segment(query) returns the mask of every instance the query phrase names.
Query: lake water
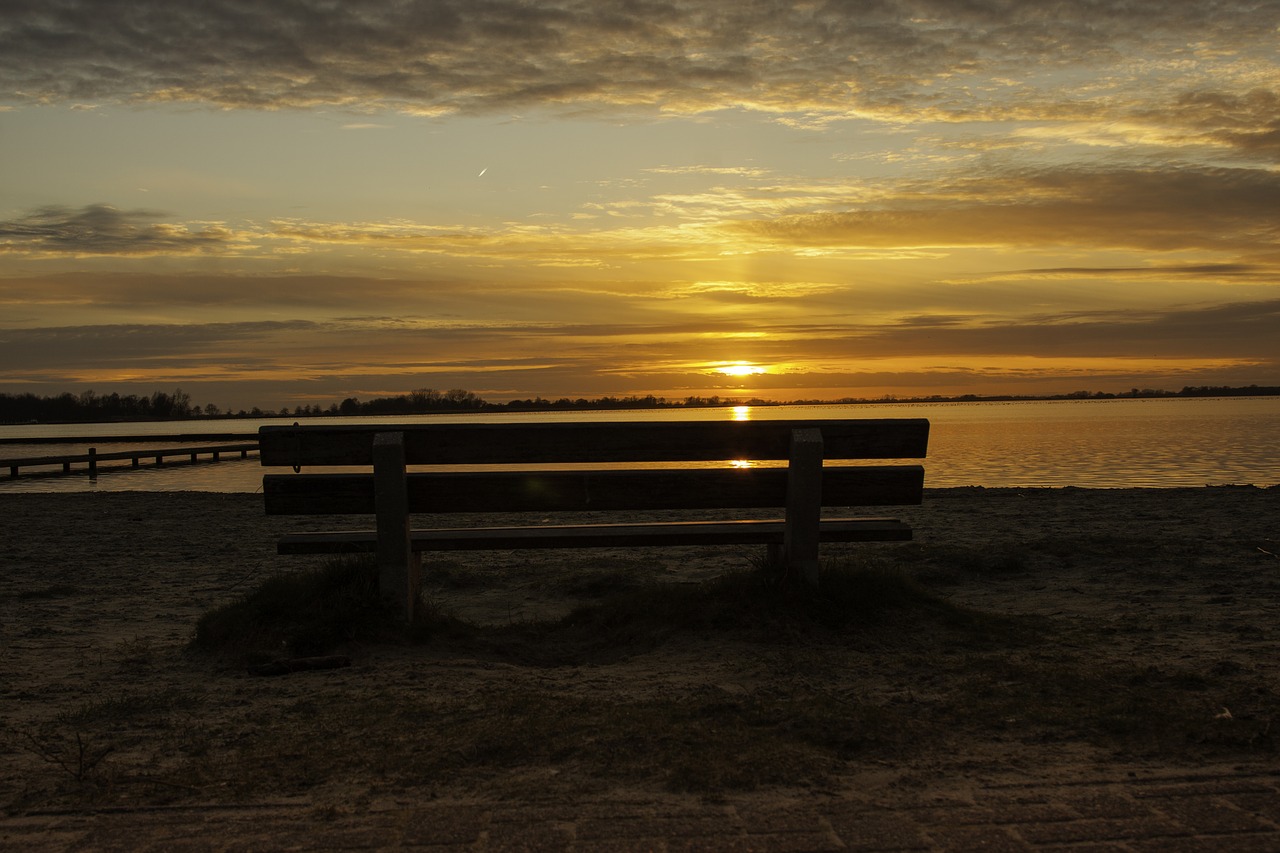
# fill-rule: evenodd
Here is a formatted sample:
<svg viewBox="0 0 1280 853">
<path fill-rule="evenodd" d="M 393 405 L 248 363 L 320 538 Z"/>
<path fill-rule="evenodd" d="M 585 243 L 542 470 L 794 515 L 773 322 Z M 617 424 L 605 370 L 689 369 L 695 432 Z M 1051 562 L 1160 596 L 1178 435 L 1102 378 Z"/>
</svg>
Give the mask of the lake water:
<svg viewBox="0 0 1280 853">
<path fill-rule="evenodd" d="M 1229 484 L 1280 485 L 1280 397 L 1254 398 L 1156 399 L 877 404 L 853 406 L 799 406 L 607 412 L 573 412 L 371 418 L 315 418 L 308 423 L 466 422 L 499 419 L 526 421 L 559 420 L 633 421 L 698 419 L 875 418 L 927 418 L 932 422 L 928 460 L 924 460 L 927 486 L 1046 487 L 1074 486 L 1098 488 L 1199 486 Z M 161 468 L 103 470 L 95 482 L 84 474 L 8 478 L 0 471 L 0 492 L 118 491 L 122 490 L 260 492 L 263 470 L 254 456 L 247 460 L 168 464 Z M 117 424 L 0 426 L 0 439 L 59 436 L 71 440 L 64 444 L 0 443 L 0 458 L 86 453 L 90 444 L 74 437 L 112 435 L 149 436 L 202 433 L 253 433 L 262 424 L 291 423 L 286 418 L 259 421 L 226 420 Z M 179 446 L 166 441 L 123 445 L 93 441 L 99 452 L 141 446 L 160 447 Z"/>
</svg>

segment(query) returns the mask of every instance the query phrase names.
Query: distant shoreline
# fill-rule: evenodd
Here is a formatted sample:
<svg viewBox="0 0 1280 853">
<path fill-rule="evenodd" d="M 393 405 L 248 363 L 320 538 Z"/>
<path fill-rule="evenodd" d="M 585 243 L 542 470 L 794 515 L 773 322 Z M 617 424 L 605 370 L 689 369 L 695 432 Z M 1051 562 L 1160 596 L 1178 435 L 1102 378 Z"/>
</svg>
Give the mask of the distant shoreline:
<svg viewBox="0 0 1280 853">
<path fill-rule="evenodd" d="M 1055 395 L 966 395 L 913 397 L 847 398 L 831 400 L 797 400 L 783 401 L 710 397 L 676 400 L 654 397 L 643 397 L 547 400 L 542 398 L 492 403 L 473 396 L 466 405 L 452 406 L 435 403 L 414 407 L 411 395 L 360 402 L 354 398 L 328 409 L 265 411 L 258 409 L 248 412 L 207 414 L 195 412 L 184 416 L 162 417 L 128 416 L 93 418 L 32 419 L 22 418 L 0 420 L 0 427 L 81 425 L 86 424 L 171 423 L 300 418 L 480 414 L 578 411 L 582 412 L 676 410 L 747 407 L 772 408 L 791 406 L 867 406 L 915 404 L 1034 402 L 1074 402 L 1148 399 L 1163 400 L 1181 400 L 1280 397 L 1280 386 L 1250 386 L 1236 387 L 1186 387 L 1177 392 L 1147 389 L 1119 393 L 1082 391 Z M 215 440 L 235 440 L 243 438 L 244 434 L 216 434 Z M 11 395 L 0 394 L 0 411 L 15 398 Z M 14 443 L 22 440 L 0 437 L 0 443 Z"/>
</svg>

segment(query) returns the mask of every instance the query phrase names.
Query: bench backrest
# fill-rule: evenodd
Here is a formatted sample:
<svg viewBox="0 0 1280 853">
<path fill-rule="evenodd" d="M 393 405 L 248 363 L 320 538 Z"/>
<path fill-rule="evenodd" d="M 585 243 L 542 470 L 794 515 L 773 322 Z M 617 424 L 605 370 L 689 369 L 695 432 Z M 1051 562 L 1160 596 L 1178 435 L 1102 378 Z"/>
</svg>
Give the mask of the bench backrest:
<svg viewBox="0 0 1280 853">
<path fill-rule="evenodd" d="M 407 482 L 410 513 L 779 507 L 785 505 L 787 468 L 733 467 L 730 463 L 789 460 L 796 430 L 819 430 L 824 460 L 917 459 L 926 455 L 929 425 L 925 419 L 813 419 L 805 420 L 618 422 L 570 422 L 262 427 L 259 434 L 263 466 L 371 466 L 377 433 L 401 432 L 407 466 L 523 465 L 724 462 L 724 467 L 561 470 L 412 471 Z M 370 474 L 267 474 L 263 480 L 268 514 L 374 513 L 374 480 Z M 918 465 L 857 465 L 822 469 L 822 506 L 919 504 L 923 493 L 923 469 Z"/>
</svg>

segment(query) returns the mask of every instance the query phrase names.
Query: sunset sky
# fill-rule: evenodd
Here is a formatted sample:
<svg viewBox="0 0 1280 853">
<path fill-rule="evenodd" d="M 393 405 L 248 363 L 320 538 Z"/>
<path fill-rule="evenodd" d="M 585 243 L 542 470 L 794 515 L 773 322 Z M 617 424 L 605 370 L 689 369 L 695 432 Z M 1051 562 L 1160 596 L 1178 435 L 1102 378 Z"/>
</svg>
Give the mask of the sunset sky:
<svg viewBox="0 0 1280 853">
<path fill-rule="evenodd" d="M 1008 393 L 1280 383 L 1280 1 L 1140 0 L 861 0 L 787 3 L 768 0 L 365 0 L 6 0 L 0 21 L 0 392 L 146 392 L 182 388 L 200 405 L 277 408 L 404 393 L 416 388 L 466 388 L 487 399 L 648 394 L 786 399 Z"/>
</svg>

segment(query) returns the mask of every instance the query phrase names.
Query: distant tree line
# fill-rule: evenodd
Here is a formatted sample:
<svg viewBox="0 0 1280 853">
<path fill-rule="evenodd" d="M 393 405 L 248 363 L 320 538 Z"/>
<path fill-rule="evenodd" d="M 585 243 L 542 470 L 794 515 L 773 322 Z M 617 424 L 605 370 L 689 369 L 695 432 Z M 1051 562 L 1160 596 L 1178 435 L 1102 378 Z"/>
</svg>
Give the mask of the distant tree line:
<svg viewBox="0 0 1280 853">
<path fill-rule="evenodd" d="M 434 389 L 420 389 L 403 396 L 377 398 L 366 401 L 351 397 L 328 409 L 303 407 L 295 410 L 293 414 L 334 414 L 346 416 L 367 415 L 402 415 L 478 411 L 497 412 L 530 411 L 641 409 L 687 407 L 715 407 L 731 405 L 784 405 L 775 401 L 726 399 L 718 396 L 705 397 L 691 396 L 673 400 L 652 395 L 642 396 L 546 399 L 541 397 L 519 399 L 501 403 L 488 402 L 471 392 L 459 389 L 441 392 Z"/>
<path fill-rule="evenodd" d="M 786 403 L 766 400 L 692 396 L 676 399 L 652 396 L 546 399 L 538 397 L 501 403 L 489 403 L 469 390 L 418 389 L 403 395 L 362 400 L 352 397 L 327 405 L 308 405 L 274 411 L 257 408 L 224 412 L 215 404 L 198 405 L 181 389 L 144 395 L 97 394 L 91 390 L 77 395 L 66 392 L 49 398 L 28 394 L 0 394 L 0 423 L 55 422 L 101 422 L 225 417 L 230 418 L 402 415 L 469 412 L 544 411 L 720 407 L 736 405 L 767 406 L 806 404 L 862 404 L 884 402 L 949 402 L 1196 397 L 1280 396 L 1280 386 L 1253 386 L 1187 386 L 1179 391 L 1134 388 L 1120 393 L 1080 391 L 1050 396 L 985 395 L 933 396 L 904 398 L 888 395 L 878 398 L 845 398 L 834 400 L 797 400 Z"/>
<path fill-rule="evenodd" d="M 1212 386 L 1186 386 L 1179 392 L 1177 396 L 1190 397 L 1220 397 L 1243 396 L 1280 396 L 1280 386 L 1259 386 L 1255 384 L 1250 386 L 1236 387 Z"/>
<path fill-rule="evenodd" d="M 185 418 L 205 414 L 191 400 L 187 394 L 179 389 L 171 393 L 157 391 L 149 396 L 112 394 L 100 395 L 91 390 L 75 395 L 67 392 L 51 397 L 43 397 L 28 393 L 15 395 L 0 394 L 0 422 L 20 423 L 32 421 L 51 422 L 98 422 Z"/>
<path fill-rule="evenodd" d="M 1091 392 L 1081 391 L 1048 399 L 1112 399 L 1135 398 L 1186 397 L 1228 397 L 1251 396 L 1280 396 L 1280 386 L 1260 386 L 1255 384 L 1248 386 L 1233 387 L 1225 386 L 1185 386 L 1179 391 L 1133 388 L 1129 391 L 1117 393 Z"/>
</svg>

